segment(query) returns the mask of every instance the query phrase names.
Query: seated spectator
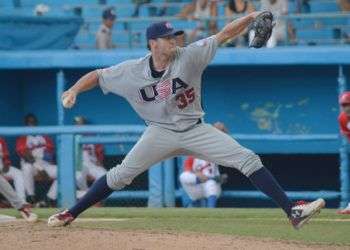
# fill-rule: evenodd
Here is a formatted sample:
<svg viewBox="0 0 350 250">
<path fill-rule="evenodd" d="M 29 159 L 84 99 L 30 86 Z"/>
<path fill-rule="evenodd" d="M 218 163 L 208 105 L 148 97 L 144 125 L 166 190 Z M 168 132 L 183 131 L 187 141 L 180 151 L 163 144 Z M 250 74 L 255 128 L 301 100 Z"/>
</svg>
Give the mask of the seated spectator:
<svg viewBox="0 0 350 250">
<path fill-rule="evenodd" d="M 338 4 L 340 7 L 341 11 L 350 11 L 350 0 L 337 0 Z"/>
<path fill-rule="evenodd" d="M 25 190 L 24 186 L 23 175 L 21 171 L 17 168 L 11 165 L 11 162 L 7 144 L 4 138 L 0 137 L 0 175 L 2 175 L 8 181 L 13 181 L 14 187 L 17 195 L 21 200 L 25 200 L 26 196 L 25 195 Z"/>
<path fill-rule="evenodd" d="M 341 39 L 343 39 L 346 44 L 350 44 L 350 35 L 348 31 L 346 29 L 336 28 L 335 31 L 337 33 L 336 38 Z M 344 12 L 349 12 L 350 10 L 350 0 L 338 0 L 338 5 L 340 6 L 340 10 Z M 349 26 L 350 24 L 350 20 L 348 17 L 347 22 L 347 26 Z"/>
<path fill-rule="evenodd" d="M 42 3 L 37 5 L 36 5 L 34 9 L 34 15 L 37 16 L 42 16 L 46 15 L 50 10 L 50 7 L 47 5 Z"/>
<path fill-rule="evenodd" d="M 255 11 L 255 7 L 254 6 L 250 0 L 229 0 L 225 8 L 225 16 L 231 19 L 232 19 L 233 16 L 238 15 L 245 15 L 254 11 Z M 229 23 L 232 20 L 228 20 Z"/>
<path fill-rule="evenodd" d="M 217 33 L 217 24 L 216 20 L 210 20 L 210 18 L 217 18 L 217 0 L 195 0 L 190 4 L 186 5 L 178 16 L 179 17 L 184 19 L 188 19 L 197 20 L 197 24 L 195 29 L 189 33 L 187 41 L 191 43 Z"/>
<path fill-rule="evenodd" d="M 80 173 L 77 173 L 77 184 L 80 191 L 86 191 L 88 188 L 88 182 L 93 182 L 101 177 L 106 174 L 106 170 L 103 165 L 104 155 L 104 150 L 103 145 L 99 144 L 82 144 L 82 169 Z M 79 126 L 87 124 L 87 122 L 85 118 L 81 116 L 78 116 L 74 118 L 75 125 Z"/>
<path fill-rule="evenodd" d="M 151 0 L 134 0 L 132 1 L 135 5 L 135 8 L 133 13 L 132 16 L 133 17 L 137 17 L 139 16 L 139 12 L 140 8 L 142 5 L 151 3 Z"/>
<path fill-rule="evenodd" d="M 281 19 L 281 17 L 288 14 L 288 1 L 286 0 L 261 0 L 261 10 L 264 11 L 268 11 L 272 12 L 276 20 L 276 24 L 271 35 L 271 37 L 268 41 L 266 45 L 268 48 L 272 48 L 276 46 L 278 42 L 282 42 L 286 40 L 287 30 L 286 21 Z"/>
<path fill-rule="evenodd" d="M 181 185 L 190 198 L 192 203 L 192 207 L 199 207 L 202 199 L 206 199 L 206 207 L 211 208 L 215 208 L 216 204 L 221 192 L 221 185 L 226 179 L 228 175 L 220 175 L 218 166 L 214 163 L 209 162 L 196 158 L 189 156 L 185 161 L 183 173 L 179 177 Z M 215 127 L 223 132 L 227 132 L 227 130 L 223 124 L 218 122 L 214 124 Z"/>
<path fill-rule="evenodd" d="M 46 195 L 49 203 L 54 204 L 57 197 L 57 166 L 53 163 L 54 157 L 54 145 L 52 140 L 50 137 L 42 135 L 29 135 L 19 137 L 16 142 L 16 150 L 19 157 L 24 179 L 24 185 L 28 200 L 31 203 L 36 203 L 34 179 L 37 178 L 44 179 L 52 181 L 49 189 Z M 38 122 L 36 116 L 32 114 L 27 114 L 25 117 L 25 126 L 37 126 Z"/>
<path fill-rule="evenodd" d="M 164 16 L 168 15 L 169 16 L 168 10 L 169 6 L 169 3 L 177 3 L 182 1 L 180 0 L 164 0 L 164 4 L 163 2 L 162 8 L 161 6 L 157 12 L 157 16 Z"/>
<path fill-rule="evenodd" d="M 309 0 L 296 0 L 296 13 L 310 13 L 311 9 L 310 5 Z"/>
<path fill-rule="evenodd" d="M 113 43 L 112 40 L 112 29 L 115 22 L 116 16 L 115 9 L 112 7 L 105 9 L 102 14 L 102 23 L 96 34 L 96 48 L 101 50 L 106 49 L 112 49 L 116 47 Z"/>
<path fill-rule="evenodd" d="M 255 11 L 255 7 L 254 6 L 250 0 L 229 0 L 226 6 L 225 7 L 225 13 L 226 21 L 227 23 L 231 22 L 234 17 L 235 19 L 237 15 L 245 15 Z M 252 32 L 248 33 L 250 34 L 247 33 L 235 39 L 228 42 L 228 46 L 235 46 L 240 47 L 245 46 L 249 43 L 253 36 Z M 251 37 L 251 39 L 248 38 Z"/>
</svg>

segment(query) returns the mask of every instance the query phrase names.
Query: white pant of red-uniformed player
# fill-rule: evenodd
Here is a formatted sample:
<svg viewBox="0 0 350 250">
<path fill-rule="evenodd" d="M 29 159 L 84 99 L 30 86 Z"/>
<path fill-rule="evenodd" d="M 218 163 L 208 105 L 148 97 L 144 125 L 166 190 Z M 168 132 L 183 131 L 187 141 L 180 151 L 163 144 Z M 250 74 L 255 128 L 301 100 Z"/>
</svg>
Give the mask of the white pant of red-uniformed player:
<svg viewBox="0 0 350 250">
<path fill-rule="evenodd" d="M 88 187 L 87 181 L 89 177 L 95 180 L 99 179 L 101 177 L 107 173 L 106 169 L 102 166 L 97 165 L 91 162 L 84 162 L 83 165 L 82 171 L 78 171 L 77 174 L 77 185 L 80 191 L 85 191 L 89 188 Z"/>
<path fill-rule="evenodd" d="M 13 166 L 10 166 L 8 171 L 6 173 L 2 173 L 2 174 L 6 179 L 7 180 L 12 180 L 17 195 L 21 200 L 25 200 L 25 193 L 24 180 L 23 176 L 22 171 Z"/>
<path fill-rule="evenodd" d="M 219 197 L 221 193 L 221 185 L 214 180 L 210 179 L 202 183 L 197 183 L 197 178 L 195 174 L 190 172 L 183 172 L 180 176 L 180 181 L 182 185 L 182 186 L 192 201 L 195 201 L 200 200 L 204 198 L 209 198 L 210 196 L 214 196 Z"/>
<path fill-rule="evenodd" d="M 28 196 L 35 196 L 35 187 L 34 178 L 36 174 L 37 176 L 38 171 L 45 171 L 46 173 L 53 181 L 47 193 L 47 197 L 52 200 L 56 200 L 57 198 L 57 165 L 52 164 L 44 160 L 40 159 L 36 159 L 34 163 L 33 164 L 26 162 L 23 159 L 21 162 L 21 166 L 23 173 L 25 190 Z"/>
</svg>

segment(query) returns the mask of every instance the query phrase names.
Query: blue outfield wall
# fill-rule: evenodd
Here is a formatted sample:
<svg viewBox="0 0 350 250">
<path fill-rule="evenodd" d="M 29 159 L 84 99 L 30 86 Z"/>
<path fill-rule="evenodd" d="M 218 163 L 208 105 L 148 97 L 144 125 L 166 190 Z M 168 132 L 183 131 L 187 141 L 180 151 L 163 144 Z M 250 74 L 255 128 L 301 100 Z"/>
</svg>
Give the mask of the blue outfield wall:
<svg viewBox="0 0 350 250">
<path fill-rule="evenodd" d="M 224 121 L 232 134 L 337 134 L 338 128 L 336 119 L 338 112 L 337 98 L 338 92 L 338 66 L 343 64 L 346 78 L 350 75 L 350 46 L 341 47 L 300 47 L 265 49 L 219 49 L 215 58 L 203 75 L 203 83 L 202 100 L 207 122 Z M 92 51 L 25 51 L 0 53 L 0 74 L 2 81 L 0 85 L 0 126 L 23 125 L 23 115 L 29 112 L 36 113 L 41 125 L 53 125 L 58 124 L 56 104 L 56 73 L 63 68 L 68 87 L 84 74 L 93 69 L 110 66 L 123 60 L 143 56 L 147 50 L 113 50 L 108 52 Z M 75 115 L 85 115 L 92 124 L 144 124 L 126 101 L 119 97 L 111 94 L 104 96 L 99 88 L 78 97 L 79 104 L 66 113 L 64 124 L 71 124 Z M 326 144 L 327 152 L 337 152 L 338 144 Z M 115 148 L 108 147 L 108 153 L 115 154 Z M 254 142 L 246 145 L 254 148 Z"/>
<path fill-rule="evenodd" d="M 294 134 L 337 133 L 337 126 L 336 119 L 338 111 L 337 102 L 337 91 L 338 64 L 350 65 L 350 47 L 333 48 L 329 47 L 302 48 L 298 47 L 267 50 L 229 49 L 221 49 L 203 75 L 203 105 L 206 112 L 206 121 L 211 122 L 220 120 L 226 123 L 232 133 Z M 52 125 L 57 124 L 56 97 L 56 72 L 63 68 L 68 85 L 72 84 L 83 74 L 93 69 L 109 66 L 128 58 L 135 58 L 144 54 L 146 50 L 120 51 L 116 50 L 109 52 L 84 51 L 40 52 L 1 52 L 0 73 L 2 81 L 0 85 L 0 112 L 7 115 L 0 116 L 0 125 L 21 125 L 23 115 L 28 112 L 36 112 L 42 125 Z M 119 97 L 112 95 L 103 96 L 101 90 L 96 89 L 80 96 L 78 105 L 66 114 L 65 124 L 70 124 L 74 116 L 80 114 L 85 115 L 94 124 L 143 124 L 126 101 Z M 345 65 L 345 75 L 350 76 L 350 68 Z"/>
<path fill-rule="evenodd" d="M 350 47 L 306 47 L 266 49 L 257 50 L 251 49 L 219 49 L 217 55 L 203 75 L 202 100 L 207 122 L 224 121 L 232 134 L 337 134 L 338 128 L 336 119 L 338 112 L 337 100 L 338 82 L 338 64 L 345 65 L 345 76 L 350 76 Z M 93 69 L 105 67 L 115 64 L 125 59 L 136 58 L 144 55 L 147 50 L 113 50 L 109 52 L 89 51 L 42 51 L 0 52 L 0 74 L 2 81 L 0 85 L 0 126 L 23 125 L 23 116 L 29 112 L 36 113 L 41 125 L 53 125 L 58 124 L 56 104 L 56 73 L 63 68 L 68 87 L 84 74 Z M 78 105 L 66 113 L 64 124 L 71 124 L 74 116 L 84 114 L 92 124 L 144 124 L 124 99 L 111 94 L 104 96 L 99 88 L 79 96 Z M 337 152 L 338 144 L 327 144 L 327 152 Z M 117 149 L 108 146 L 108 153 L 115 154 Z M 246 145 L 254 148 L 254 142 Z"/>
<path fill-rule="evenodd" d="M 339 64 L 343 66 L 345 77 L 349 79 L 350 73 L 350 47 L 304 47 L 254 50 L 250 49 L 220 49 L 213 61 L 203 75 L 203 106 L 206 112 L 206 122 L 224 121 L 232 134 L 239 134 L 240 141 L 245 145 L 260 153 L 338 153 L 340 144 L 337 138 L 338 131 L 337 118 L 339 110 L 337 109 Z M 41 125 L 54 125 L 58 124 L 56 101 L 56 73 L 63 69 L 68 88 L 83 74 L 93 69 L 106 67 L 130 58 L 136 58 L 145 54 L 145 50 L 120 51 L 115 50 L 110 52 L 80 51 L 0 52 L 0 74 L 2 81 L 0 85 L 0 126 L 19 126 L 23 124 L 23 116 L 30 111 L 37 114 Z M 87 117 L 91 124 L 144 124 L 126 101 L 119 97 L 111 94 L 104 96 L 99 88 L 79 96 L 78 105 L 65 113 L 64 125 L 72 124 L 73 117 L 78 114 Z M 289 141 L 277 136 L 275 141 L 265 141 L 264 137 L 246 138 L 246 134 L 271 135 L 308 135 L 326 136 L 321 140 L 301 140 Z M 116 146 L 110 145 L 106 148 L 108 154 L 126 153 L 127 149 L 123 152 Z M 13 137 L 10 141 L 10 148 L 13 152 Z"/>
</svg>

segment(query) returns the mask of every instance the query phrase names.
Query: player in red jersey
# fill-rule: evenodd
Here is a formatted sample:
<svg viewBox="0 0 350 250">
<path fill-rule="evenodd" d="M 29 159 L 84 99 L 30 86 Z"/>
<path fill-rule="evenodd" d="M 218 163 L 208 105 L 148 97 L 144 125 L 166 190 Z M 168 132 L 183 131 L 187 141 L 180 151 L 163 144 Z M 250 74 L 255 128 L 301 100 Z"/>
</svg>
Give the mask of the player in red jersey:
<svg viewBox="0 0 350 250">
<path fill-rule="evenodd" d="M 350 143 L 350 91 L 346 91 L 340 96 L 339 100 L 339 104 L 341 107 L 341 112 L 339 115 L 338 120 L 341 133 L 345 136 L 346 136 Z M 346 208 L 342 209 L 337 212 L 339 214 L 349 214 L 350 216 L 350 203 L 349 203 Z"/>
</svg>

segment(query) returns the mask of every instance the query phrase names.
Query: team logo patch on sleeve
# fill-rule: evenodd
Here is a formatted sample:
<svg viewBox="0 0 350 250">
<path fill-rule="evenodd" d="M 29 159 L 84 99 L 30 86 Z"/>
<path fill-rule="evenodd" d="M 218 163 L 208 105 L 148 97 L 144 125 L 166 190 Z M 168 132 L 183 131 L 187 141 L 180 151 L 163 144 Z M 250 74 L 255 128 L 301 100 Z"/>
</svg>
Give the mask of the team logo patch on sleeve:
<svg viewBox="0 0 350 250">
<path fill-rule="evenodd" d="M 173 28 L 170 22 L 166 22 L 165 25 L 168 29 L 172 29 Z"/>
<path fill-rule="evenodd" d="M 194 44 L 200 47 L 203 47 L 207 45 L 207 39 L 203 39 L 198 41 Z"/>
</svg>

